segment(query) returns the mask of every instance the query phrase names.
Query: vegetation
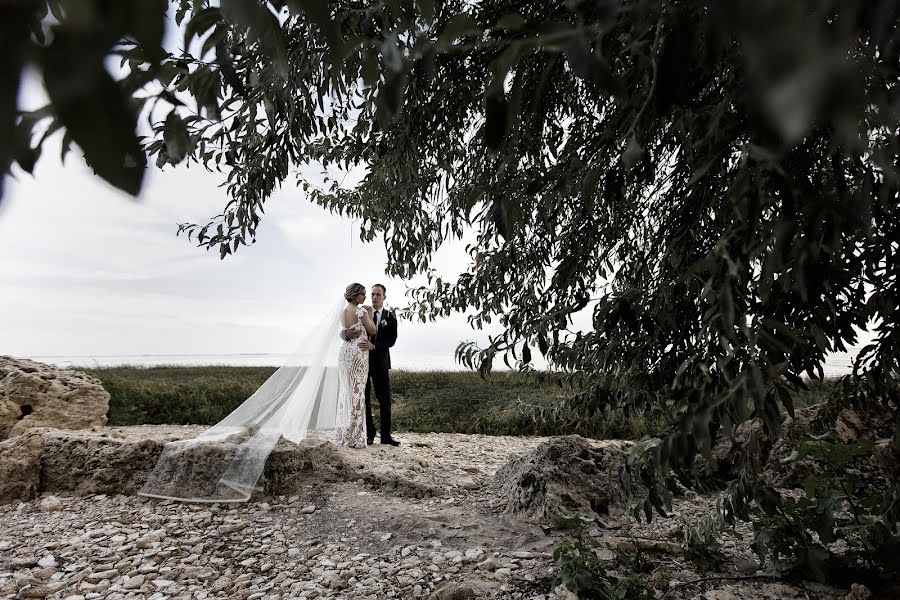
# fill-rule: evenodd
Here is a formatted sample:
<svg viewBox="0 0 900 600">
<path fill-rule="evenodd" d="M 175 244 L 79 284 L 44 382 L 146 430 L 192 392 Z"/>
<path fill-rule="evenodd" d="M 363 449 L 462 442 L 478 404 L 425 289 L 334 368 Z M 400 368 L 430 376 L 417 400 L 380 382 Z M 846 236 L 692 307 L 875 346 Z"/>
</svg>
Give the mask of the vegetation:
<svg viewBox="0 0 900 600">
<path fill-rule="evenodd" d="M 501 356 L 541 381 L 530 365 L 539 350 L 565 388 L 579 393 L 560 407 L 578 420 L 605 413 L 672 415 L 666 426 L 637 447 L 625 475 L 643 481 L 649 493 L 636 515 L 666 510 L 674 476 L 691 486 L 696 457 L 708 450 L 722 430 L 754 419 L 764 427 L 750 446 L 775 443 L 805 376 L 821 379 L 824 356 L 856 341 L 856 328 L 874 325 L 876 336 L 834 398 L 835 409 L 852 404 L 891 414 L 896 424 L 900 402 L 900 275 L 898 82 L 900 78 L 900 10 L 896 1 L 670 0 L 419 2 L 178 0 L 176 22 L 184 26 L 184 49 L 172 55 L 160 51 L 160 2 L 37 1 L 14 3 L 18 23 L 31 22 L 33 35 L 15 34 L 0 74 L 17 82 L 22 65 L 33 59 L 42 70 L 51 105 L 36 113 L 14 116 L 15 85 L 2 87 L 0 149 L 12 138 L 18 165 L 29 170 L 47 131 L 62 127 L 101 176 L 128 191 L 139 189 L 145 156 L 136 154 L 132 103 L 142 106 L 155 131 L 143 146 L 160 166 L 192 161 L 224 173 L 230 198 L 222 213 L 206 224 L 182 224 L 181 232 L 224 257 L 253 242 L 265 201 L 298 164 L 318 164 L 326 178 L 297 181 L 316 203 L 361 223 L 362 239 L 383 238 L 393 276 L 429 275 L 428 285 L 414 292 L 408 313 L 425 320 L 464 310 L 475 327 L 498 319 L 505 330 L 485 348 L 463 345 L 458 359 L 486 377 Z M 874 555 L 890 552 L 897 538 L 897 512 L 881 508 L 900 502 L 900 481 L 891 482 L 878 506 L 860 503 L 859 490 L 848 489 L 838 502 L 830 484 L 809 488 L 810 503 L 793 507 L 808 516 L 788 515 L 779 492 L 763 482 L 750 451 L 745 465 L 729 483 L 717 523 L 727 526 L 760 506 L 770 518 L 760 544 L 780 539 L 807 572 L 820 573 L 830 550 L 812 535 L 813 510 L 827 522 L 849 502 L 883 531 L 862 545 Z M 455 278 L 429 272 L 431 257 L 445 240 L 473 234 L 469 269 Z M 122 57 L 124 73 L 118 87 L 102 66 L 109 53 Z M 363 181 L 345 188 L 345 171 L 360 168 Z M 591 326 L 577 331 L 571 318 L 589 312 Z M 134 6 L 146 7 L 155 17 L 140 20 Z"/>
<path fill-rule="evenodd" d="M 499 435 L 561 435 L 577 433 L 588 437 L 637 439 L 658 429 L 661 423 L 648 420 L 642 415 L 627 417 L 621 413 L 597 416 L 590 420 L 576 419 L 555 410 L 566 393 L 557 387 L 541 384 L 514 372 L 494 372 L 491 384 L 472 372 L 418 372 L 396 371 L 392 374 L 393 421 L 396 431 L 468 433 Z M 275 371 L 274 367 L 205 367 L 134 367 L 78 368 L 101 380 L 110 395 L 109 421 L 111 425 L 165 424 L 214 424 L 245 400 Z"/>
</svg>

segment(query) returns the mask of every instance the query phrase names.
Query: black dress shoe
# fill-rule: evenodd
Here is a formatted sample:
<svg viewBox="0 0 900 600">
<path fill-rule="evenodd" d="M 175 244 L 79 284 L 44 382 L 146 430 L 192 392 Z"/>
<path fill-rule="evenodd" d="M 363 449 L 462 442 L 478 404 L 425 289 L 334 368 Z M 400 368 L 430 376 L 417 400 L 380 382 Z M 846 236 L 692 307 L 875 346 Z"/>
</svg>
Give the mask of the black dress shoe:
<svg viewBox="0 0 900 600">
<path fill-rule="evenodd" d="M 400 442 L 398 440 L 391 438 L 386 438 L 388 439 L 383 439 L 381 440 L 381 444 L 386 444 L 394 446 L 399 446 Z"/>
<path fill-rule="evenodd" d="M 374 444 L 374 438 L 368 438 L 367 440 L 367 444 L 370 445 Z"/>
</svg>

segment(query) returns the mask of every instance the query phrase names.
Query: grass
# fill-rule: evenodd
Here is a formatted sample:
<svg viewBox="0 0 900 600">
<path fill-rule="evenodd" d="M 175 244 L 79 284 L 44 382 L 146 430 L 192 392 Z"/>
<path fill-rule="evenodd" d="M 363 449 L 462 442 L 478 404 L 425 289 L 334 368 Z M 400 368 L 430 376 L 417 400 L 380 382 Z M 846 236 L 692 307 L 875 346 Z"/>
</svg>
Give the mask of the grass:
<svg viewBox="0 0 900 600">
<path fill-rule="evenodd" d="M 514 372 L 497 372 L 492 375 L 492 382 L 486 382 L 472 372 L 422 372 L 392 371 L 393 423 L 395 431 L 475 433 L 495 435 L 560 435 L 576 433 L 593 438 L 615 438 L 636 439 L 659 430 L 665 424 L 663 419 L 614 412 L 585 419 L 570 419 L 555 413 L 553 409 L 566 397 L 566 392 L 550 385 L 540 385 Z M 176 367 L 119 367 L 79 369 L 99 379 L 110 394 L 109 425 L 161 424 L 193 424 L 210 425 L 219 421 L 252 394 L 275 371 L 274 367 L 182 366 Z M 809 390 L 794 398 L 798 408 L 824 399 L 832 389 L 833 382 L 812 383 Z"/>
<path fill-rule="evenodd" d="M 392 419 L 395 431 L 477 433 L 496 435 L 555 435 L 575 433 L 598 438 L 638 438 L 660 425 L 641 417 L 626 417 L 620 413 L 589 420 L 569 420 L 552 415 L 552 410 L 565 396 L 564 391 L 549 385 L 539 385 L 515 373 L 505 372 L 494 373 L 490 383 L 469 372 L 420 372 L 392 371 Z M 100 379 L 110 396 L 109 425 L 166 424 L 215 424 L 254 392 L 274 371 L 275 367 L 240 367 L 218 366 L 186 367 L 124 367 L 76 368 Z M 545 418 L 534 418 L 543 413 Z"/>
</svg>

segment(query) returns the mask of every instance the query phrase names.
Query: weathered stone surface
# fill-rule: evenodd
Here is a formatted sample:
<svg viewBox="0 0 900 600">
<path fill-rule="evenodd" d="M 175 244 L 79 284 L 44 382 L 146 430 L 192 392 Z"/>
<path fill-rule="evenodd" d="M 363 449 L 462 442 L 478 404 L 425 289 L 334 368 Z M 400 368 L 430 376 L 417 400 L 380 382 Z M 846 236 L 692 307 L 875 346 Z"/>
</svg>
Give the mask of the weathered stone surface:
<svg viewBox="0 0 900 600">
<path fill-rule="evenodd" d="M 42 435 L 30 432 L 24 435 L 0 442 L 0 504 L 18 501 L 26 501 L 35 498 L 38 492 L 40 472 L 40 459 L 44 446 Z"/>
<path fill-rule="evenodd" d="M 430 600 L 472 600 L 476 597 L 474 591 L 469 585 L 460 585 L 450 582 L 443 582 L 435 588 L 434 592 L 430 595 Z"/>
<path fill-rule="evenodd" d="M 80 494 L 114 493 L 133 494 L 143 485 L 147 474 L 155 464 L 166 438 L 132 439 L 121 435 L 114 429 L 105 429 L 97 432 L 86 431 L 48 430 L 43 433 L 44 447 L 41 475 L 41 491 L 52 492 L 74 492 Z"/>
<path fill-rule="evenodd" d="M 843 409 L 839 414 L 836 420 L 835 427 L 835 434 L 840 441 L 846 443 L 852 443 L 857 441 L 865 433 L 866 425 L 863 418 L 857 411 L 850 409 Z"/>
<path fill-rule="evenodd" d="M 513 459 L 497 473 L 496 480 L 505 510 L 534 521 L 548 521 L 559 524 L 561 514 L 577 512 L 591 517 L 608 513 L 612 506 L 620 504 L 625 498 L 619 482 L 619 469 L 625 460 L 627 443 L 617 441 L 597 442 L 591 443 L 581 436 L 573 435 L 550 439 L 528 454 Z"/>
<path fill-rule="evenodd" d="M 0 473 L 7 473 L 0 485 L 0 498 L 7 496 L 6 501 L 34 498 L 37 493 L 71 492 L 82 495 L 95 494 L 137 494 L 157 464 L 166 443 L 195 437 L 204 431 L 204 426 L 138 426 L 134 427 L 107 427 L 96 430 L 71 430 L 44 428 L 28 431 L 27 453 L 14 450 L 0 453 Z M 422 471 L 417 458 L 397 464 L 389 451 L 383 449 L 362 451 L 339 447 L 329 443 L 327 435 L 315 433 L 299 445 L 281 439 L 269 457 L 260 483 L 263 495 L 290 495 L 312 482 L 357 482 L 401 496 L 424 498 L 446 495 L 446 489 L 470 489 L 471 477 L 464 473 L 455 478 Z M 173 492 L 183 495 L 189 485 L 203 486 L 202 473 L 221 473 L 233 454 L 228 445 L 219 443 L 192 452 L 190 456 L 172 462 L 173 474 L 181 468 L 184 481 L 172 478 Z M 22 435 L 3 443 L 0 448 L 17 448 L 24 443 Z"/>
<path fill-rule="evenodd" d="M 887 481 L 890 483 L 896 483 L 900 477 L 900 449 L 895 442 L 894 438 L 890 438 L 885 442 L 879 443 L 874 450 L 873 460 L 879 468 Z"/>
<path fill-rule="evenodd" d="M 109 396 L 98 380 L 78 371 L 61 370 L 49 365 L 29 360 L 0 355 L 0 440 L 16 436 L 30 428 L 41 427 L 51 427 L 67 429 L 86 429 L 103 426 L 107 423 Z"/>
</svg>

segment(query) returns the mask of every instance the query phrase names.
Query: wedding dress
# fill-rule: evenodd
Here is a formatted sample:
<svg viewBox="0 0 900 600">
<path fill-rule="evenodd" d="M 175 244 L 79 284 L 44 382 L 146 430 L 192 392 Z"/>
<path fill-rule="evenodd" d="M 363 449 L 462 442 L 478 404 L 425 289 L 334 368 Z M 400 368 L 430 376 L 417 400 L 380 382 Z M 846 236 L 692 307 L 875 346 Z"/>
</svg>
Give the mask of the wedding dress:
<svg viewBox="0 0 900 600">
<path fill-rule="evenodd" d="M 362 323 L 362 317 L 366 312 L 365 306 L 358 306 L 356 310 L 357 322 L 347 330 L 360 330 L 360 336 L 353 340 L 344 341 L 341 347 L 338 360 L 340 379 L 339 386 L 337 426 L 335 436 L 335 444 L 357 448 L 365 448 L 367 444 L 367 435 L 365 423 L 365 390 L 368 373 L 368 352 L 359 348 L 360 341 L 369 339 Z"/>
<path fill-rule="evenodd" d="M 349 433 L 354 420 L 355 399 L 338 401 L 345 381 L 341 379 L 338 358 L 343 361 L 345 346 L 339 335 L 342 328 L 341 316 L 347 303 L 343 301 L 329 310 L 304 339 L 299 348 L 259 389 L 224 419 L 196 438 L 170 442 L 165 445 L 156 465 L 139 494 L 144 496 L 193 502 L 246 502 L 254 492 L 264 488 L 264 463 L 281 437 L 296 443 L 302 442 L 308 431 L 334 432 L 340 422 L 342 431 Z M 360 371 L 354 366 L 351 372 L 355 386 Z M 363 424 L 362 436 L 365 447 L 365 428 Z M 356 347 L 357 354 L 367 355 Z M 365 372 L 361 383 L 364 389 Z"/>
</svg>

